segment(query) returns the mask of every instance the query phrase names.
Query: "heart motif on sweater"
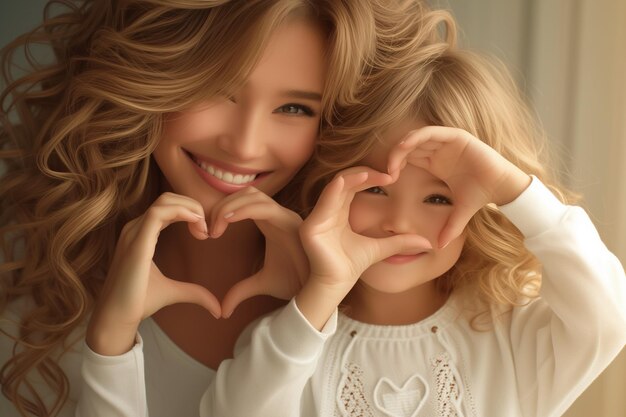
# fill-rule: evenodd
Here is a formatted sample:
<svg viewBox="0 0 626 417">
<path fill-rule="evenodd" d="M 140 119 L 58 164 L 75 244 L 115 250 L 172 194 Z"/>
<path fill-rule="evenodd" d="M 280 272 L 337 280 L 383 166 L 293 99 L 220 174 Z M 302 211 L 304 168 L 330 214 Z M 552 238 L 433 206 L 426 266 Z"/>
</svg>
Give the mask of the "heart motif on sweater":
<svg viewBox="0 0 626 417">
<path fill-rule="evenodd" d="M 385 377 L 381 378 L 376 385 L 374 391 L 374 401 L 378 410 L 391 417 L 415 417 L 418 413 L 425 403 L 428 396 L 429 390 L 427 383 L 420 375 L 416 374 L 407 379 L 401 387 L 396 386 L 393 381 Z"/>
</svg>

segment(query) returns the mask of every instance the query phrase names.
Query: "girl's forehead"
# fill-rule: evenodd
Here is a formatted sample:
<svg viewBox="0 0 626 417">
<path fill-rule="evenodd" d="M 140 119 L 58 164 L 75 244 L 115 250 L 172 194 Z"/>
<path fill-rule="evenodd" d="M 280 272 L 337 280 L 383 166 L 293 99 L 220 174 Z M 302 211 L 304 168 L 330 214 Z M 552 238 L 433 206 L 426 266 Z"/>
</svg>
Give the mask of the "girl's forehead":
<svg viewBox="0 0 626 417">
<path fill-rule="evenodd" d="M 421 118 L 415 117 L 406 117 L 385 131 L 382 135 L 383 142 L 388 145 L 389 149 L 390 149 L 404 139 L 412 132 L 428 125 Z"/>
<path fill-rule="evenodd" d="M 405 139 L 412 132 L 427 125 L 419 118 L 411 117 L 407 117 L 382 133 L 380 140 L 376 141 L 371 151 L 363 160 L 364 164 L 381 171 L 386 172 L 389 153 L 393 147 Z"/>
<path fill-rule="evenodd" d="M 386 172 L 387 168 L 387 163 L 389 152 L 391 148 L 388 144 L 381 142 L 376 142 L 374 146 L 370 152 L 363 158 L 362 164 L 370 167 L 382 172 Z"/>
</svg>

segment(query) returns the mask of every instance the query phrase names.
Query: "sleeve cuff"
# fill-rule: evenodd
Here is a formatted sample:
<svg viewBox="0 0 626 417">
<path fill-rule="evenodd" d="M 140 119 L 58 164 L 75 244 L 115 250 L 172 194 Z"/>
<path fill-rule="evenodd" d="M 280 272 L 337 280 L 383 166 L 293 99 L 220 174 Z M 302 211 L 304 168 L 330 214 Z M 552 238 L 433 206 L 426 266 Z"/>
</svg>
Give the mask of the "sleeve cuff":
<svg viewBox="0 0 626 417">
<path fill-rule="evenodd" d="M 499 206 L 500 211 L 528 238 L 538 235 L 559 223 L 567 211 L 567 206 L 560 202 L 556 196 L 536 177 L 532 176 L 531 184 L 513 201 L 505 205 Z"/>
<path fill-rule="evenodd" d="M 336 309 L 321 331 L 319 331 L 313 327 L 298 309 L 294 299 L 292 299 L 273 319 L 270 325 L 270 335 L 276 346 L 288 356 L 295 357 L 309 358 L 318 354 L 327 339 L 335 333 L 337 326 L 337 321 L 338 313 Z"/>
<path fill-rule="evenodd" d="M 94 352 L 84 342 L 83 357 L 81 370 L 82 384 L 76 411 L 76 415 L 87 416 L 147 416 L 147 409 L 143 354 L 143 344 L 140 337 L 136 337 L 137 343 L 127 352 L 118 356 L 104 356 Z"/>
<path fill-rule="evenodd" d="M 84 353 L 83 355 L 85 360 L 97 365 L 116 365 L 132 363 L 136 363 L 137 354 L 143 354 L 143 341 L 140 334 L 137 333 L 134 346 L 127 352 L 121 355 L 109 356 L 102 355 L 95 352 L 84 341 Z"/>
</svg>

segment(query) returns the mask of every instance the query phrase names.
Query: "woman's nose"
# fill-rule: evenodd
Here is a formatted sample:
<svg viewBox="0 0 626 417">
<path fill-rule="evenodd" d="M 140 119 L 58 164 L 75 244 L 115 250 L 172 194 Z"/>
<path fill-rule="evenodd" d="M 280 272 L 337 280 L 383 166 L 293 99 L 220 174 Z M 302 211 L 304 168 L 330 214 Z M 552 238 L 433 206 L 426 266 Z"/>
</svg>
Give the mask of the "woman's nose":
<svg viewBox="0 0 626 417">
<path fill-rule="evenodd" d="M 240 113 L 231 120 L 229 128 L 230 132 L 226 134 L 220 135 L 219 142 L 221 148 L 238 159 L 243 160 L 252 160 L 260 157 L 265 153 L 267 138 L 266 125 L 263 114 L 261 112 L 250 109 Z"/>
</svg>

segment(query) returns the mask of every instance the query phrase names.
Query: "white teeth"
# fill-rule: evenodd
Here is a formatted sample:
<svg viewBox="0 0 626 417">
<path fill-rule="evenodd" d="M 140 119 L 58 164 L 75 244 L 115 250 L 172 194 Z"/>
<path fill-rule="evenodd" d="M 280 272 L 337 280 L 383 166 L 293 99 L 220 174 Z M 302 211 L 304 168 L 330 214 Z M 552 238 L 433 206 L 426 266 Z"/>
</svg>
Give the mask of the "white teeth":
<svg viewBox="0 0 626 417">
<path fill-rule="evenodd" d="M 244 175 L 231 173 L 232 172 L 223 171 L 205 162 L 196 162 L 202 169 L 224 182 L 236 185 L 246 184 L 252 182 L 256 178 L 255 174 Z"/>
</svg>

